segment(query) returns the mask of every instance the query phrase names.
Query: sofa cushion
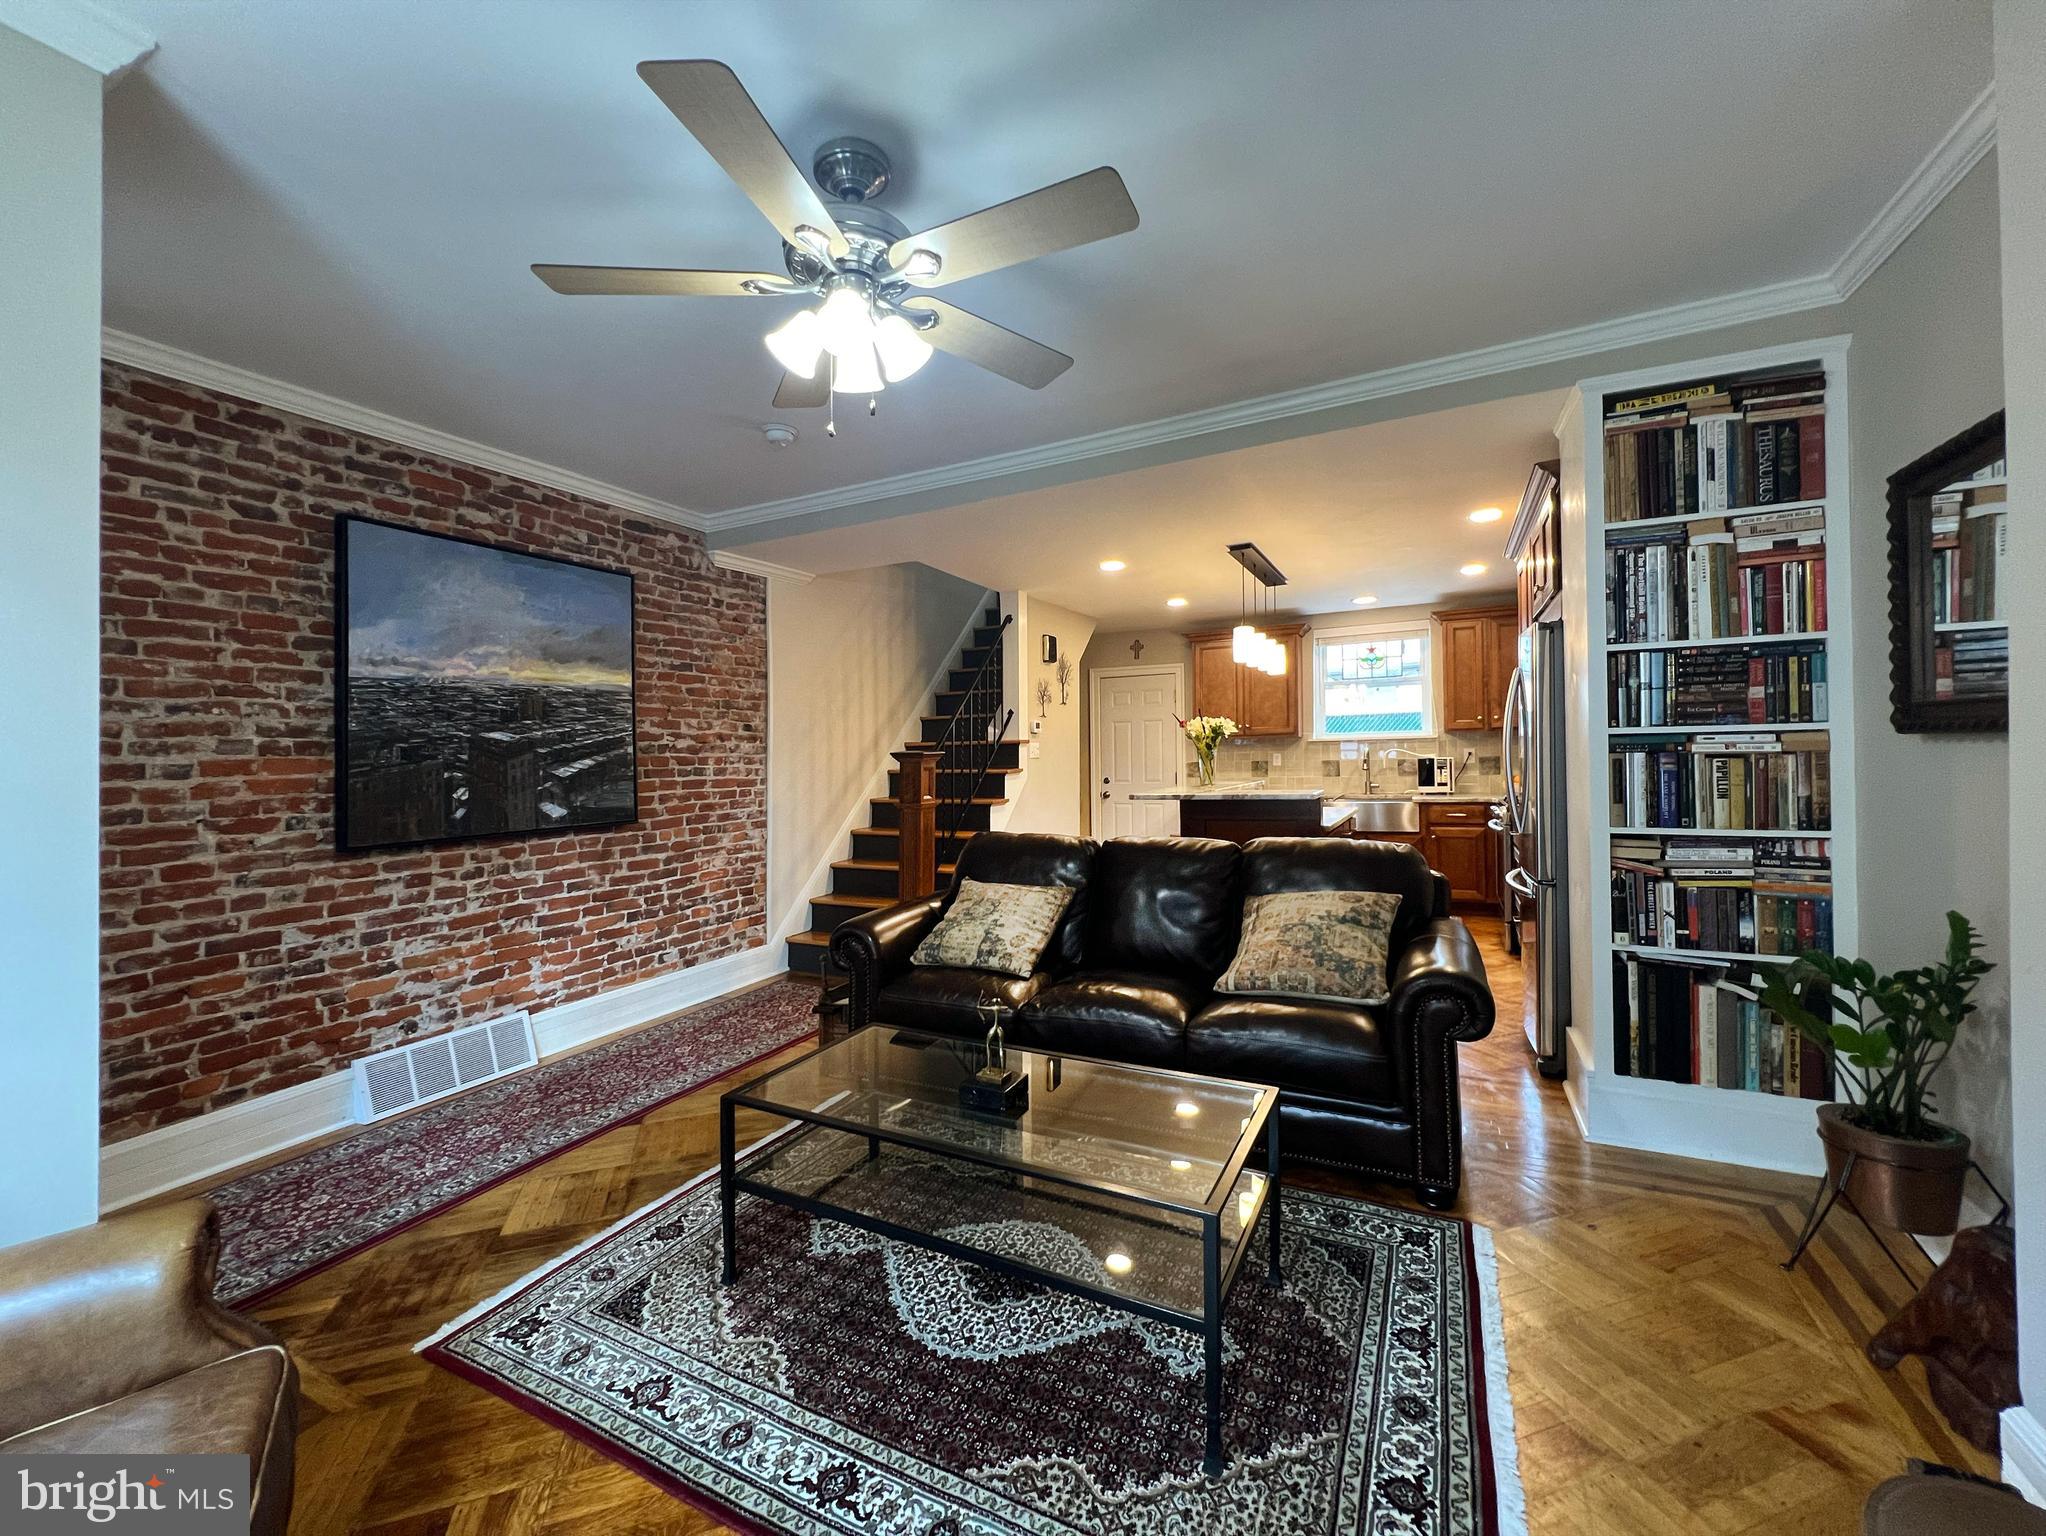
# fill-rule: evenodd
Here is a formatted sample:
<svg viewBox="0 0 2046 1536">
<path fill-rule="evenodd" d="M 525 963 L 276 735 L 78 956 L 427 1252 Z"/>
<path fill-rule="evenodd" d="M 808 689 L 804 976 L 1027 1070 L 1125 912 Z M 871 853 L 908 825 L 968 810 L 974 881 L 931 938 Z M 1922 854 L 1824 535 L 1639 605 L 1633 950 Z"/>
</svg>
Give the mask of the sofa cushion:
<svg viewBox="0 0 2046 1536">
<path fill-rule="evenodd" d="M 1016 1011 L 1048 979 L 1042 974 L 1022 979 L 981 970 L 925 966 L 911 968 L 878 989 L 871 1013 L 876 1022 L 907 1026 L 955 1037 L 981 1038 L 990 1026 L 990 1009 L 998 1009 L 1004 1024 L 1013 1019 Z"/>
<path fill-rule="evenodd" d="M 1054 834 L 986 832 L 968 840 L 958 856 L 951 898 L 968 879 L 985 883 L 1036 886 L 1064 886 L 1077 892 L 1055 929 L 1045 957 L 1046 968 L 1058 971 L 1069 970 L 1079 962 L 1087 890 L 1098 846 L 1092 839 Z"/>
<path fill-rule="evenodd" d="M 1400 1103 L 1397 1078 L 1377 1011 L 1322 1001 L 1232 997 L 1220 997 L 1193 1016 L 1186 1030 L 1186 1068 L 1213 1076 L 1238 1078 L 1323 1097 L 1392 1105 Z"/>
<path fill-rule="evenodd" d="M 1235 958 L 1216 985 L 1217 992 L 1303 998 L 1374 1005 L 1388 1000 L 1389 932 L 1401 898 L 1392 893 L 1375 891 L 1297 891 L 1260 894 L 1246 899 L 1240 941 Z"/>
<path fill-rule="evenodd" d="M 911 956 L 911 966 L 966 967 L 1018 977 L 1033 975 L 1059 921 L 1075 893 L 1072 888 L 1058 885 L 995 884 L 962 878 L 954 898 L 933 930 L 923 939 Z"/>
<path fill-rule="evenodd" d="M 286 1357 L 281 1347 L 268 1345 L 242 1351 L 126 1396 L 0 1441 L 0 1454 L 245 1454 L 259 1468 L 278 1416 L 280 1394 L 286 1389 Z"/>
<path fill-rule="evenodd" d="M 1088 971 L 1045 986 L 1023 1006 L 1008 1037 L 1013 1043 L 1036 1049 L 1062 1051 L 1140 1065 L 1181 1066 L 1184 1060 L 1186 1029 L 1190 1018 L 1210 994 L 1205 984 L 1187 978 L 1126 970 Z"/>
<path fill-rule="evenodd" d="M 1396 953 L 1407 946 L 1434 917 L 1448 915 L 1437 911 L 1437 880 L 1421 853 L 1408 845 L 1339 838 L 1256 838 L 1243 851 L 1242 895 L 1246 899 L 1264 894 L 1317 890 L 1382 891 L 1400 896 L 1400 905 L 1391 927 L 1391 948 Z"/>
<path fill-rule="evenodd" d="M 1114 839 L 1099 846 L 1089 887 L 1082 963 L 1087 971 L 1117 969 L 1196 978 L 1205 986 L 1222 971 L 1235 951 L 1240 909 L 1238 878 L 1241 852 L 1235 844 L 1211 838 Z"/>
</svg>

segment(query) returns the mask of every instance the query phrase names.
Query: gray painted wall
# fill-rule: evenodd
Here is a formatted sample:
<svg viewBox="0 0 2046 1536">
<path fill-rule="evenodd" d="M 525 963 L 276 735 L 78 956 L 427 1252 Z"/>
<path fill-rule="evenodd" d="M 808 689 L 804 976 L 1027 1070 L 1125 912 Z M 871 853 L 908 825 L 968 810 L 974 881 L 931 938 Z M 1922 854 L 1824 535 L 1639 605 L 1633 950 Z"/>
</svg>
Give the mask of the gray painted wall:
<svg viewBox="0 0 2046 1536">
<path fill-rule="evenodd" d="M 864 803 L 875 776 L 905 742 L 904 725 L 925 708 L 934 675 L 955 660 L 961 634 L 990 597 L 982 587 L 918 563 L 821 577 L 809 583 L 769 581 L 769 920 L 778 934 L 821 859 L 849 856 L 840 833 L 848 815 Z"/>
</svg>

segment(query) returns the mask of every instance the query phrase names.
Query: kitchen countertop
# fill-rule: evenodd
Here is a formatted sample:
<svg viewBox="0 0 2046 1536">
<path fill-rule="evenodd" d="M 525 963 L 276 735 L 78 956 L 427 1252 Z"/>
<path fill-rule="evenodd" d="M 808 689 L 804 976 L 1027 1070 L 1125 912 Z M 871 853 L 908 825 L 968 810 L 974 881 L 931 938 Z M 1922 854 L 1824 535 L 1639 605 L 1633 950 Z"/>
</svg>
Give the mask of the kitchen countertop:
<svg viewBox="0 0 2046 1536">
<path fill-rule="evenodd" d="M 1319 788 L 1286 788 L 1266 787 L 1262 779 L 1243 782 L 1160 791 L 1130 793 L 1130 800 L 1155 801 L 1221 800 L 1270 800 L 1319 802 L 1326 798 L 1326 791 Z"/>
</svg>

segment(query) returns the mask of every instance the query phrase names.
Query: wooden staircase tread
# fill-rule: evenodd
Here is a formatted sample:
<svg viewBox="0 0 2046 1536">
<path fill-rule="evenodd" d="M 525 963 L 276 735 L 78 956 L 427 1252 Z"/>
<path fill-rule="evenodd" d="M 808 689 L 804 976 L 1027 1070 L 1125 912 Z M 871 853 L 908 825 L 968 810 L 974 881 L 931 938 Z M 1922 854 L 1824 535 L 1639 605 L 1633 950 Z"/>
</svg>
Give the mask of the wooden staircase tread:
<svg viewBox="0 0 2046 1536">
<path fill-rule="evenodd" d="M 905 750 L 916 749 L 936 749 L 939 744 L 935 741 L 909 741 L 904 744 Z M 1026 743 L 1026 739 L 1004 738 L 993 745 L 1023 747 Z M 992 744 L 976 740 L 973 744 L 983 746 Z M 926 718 L 949 718 L 947 717 L 922 717 Z M 953 743 L 953 745 L 961 745 L 964 743 Z"/>
<path fill-rule="evenodd" d="M 830 932 L 819 930 L 812 930 L 801 933 L 788 935 L 787 943 L 815 947 L 827 947 L 832 936 Z"/>
<path fill-rule="evenodd" d="M 855 830 L 853 836 L 866 836 L 899 838 L 900 827 L 868 827 Z M 946 834 L 946 840 L 957 839 L 963 840 L 976 836 L 978 829 L 967 828 Z M 892 800 L 884 803 L 894 804 Z"/>
<path fill-rule="evenodd" d="M 901 899 L 897 896 L 872 896 L 844 893 L 829 893 L 811 898 L 811 906 L 846 906 L 869 910 L 895 905 Z"/>
<path fill-rule="evenodd" d="M 966 803 L 975 806 L 992 807 L 1009 803 L 1005 797 L 976 797 Z M 869 804 L 894 806 L 898 803 L 894 796 L 873 797 Z M 956 804 L 961 802 L 941 799 L 938 804 Z"/>
<path fill-rule="evenodd" d="M 830 867 L 834 869 L 865 871 L 898 871 L 900 867 L 899 860 L 867 860 L 851 858 L 834 862 Z M 955 869 L 955 865 L 948 863 L 940 863 L 937 867 L 939 873 L 949 873 Z"/>
</svg>

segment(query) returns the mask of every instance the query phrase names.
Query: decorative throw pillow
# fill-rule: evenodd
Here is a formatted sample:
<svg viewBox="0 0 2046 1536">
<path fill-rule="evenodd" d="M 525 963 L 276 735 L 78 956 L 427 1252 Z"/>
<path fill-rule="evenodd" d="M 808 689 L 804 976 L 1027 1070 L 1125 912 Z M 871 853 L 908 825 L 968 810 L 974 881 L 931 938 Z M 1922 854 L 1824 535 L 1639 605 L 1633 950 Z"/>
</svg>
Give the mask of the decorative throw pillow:
<svg viewBox="0 0 2046 1536">
<path fill-rule="evenodd" d="M 1362 1004 L 1387 1002 L 1389 938 L 1400 897 L 1387 892 L 1318 890 L 1267 894 L 1247 898 L 1238 953 L 1216 986 L 1222 992 L 1311 998 Z"/>
<path fill-rule="evenodd" d="M 962 880 L 957 895 L 935 929 L 921 941 L 911 958 L 912 965 L 968 968 L 1021 977 L 1030 976 L 1075 892 L 1071 887 L 984 883 L 970 879 Z"/>
</svg>

